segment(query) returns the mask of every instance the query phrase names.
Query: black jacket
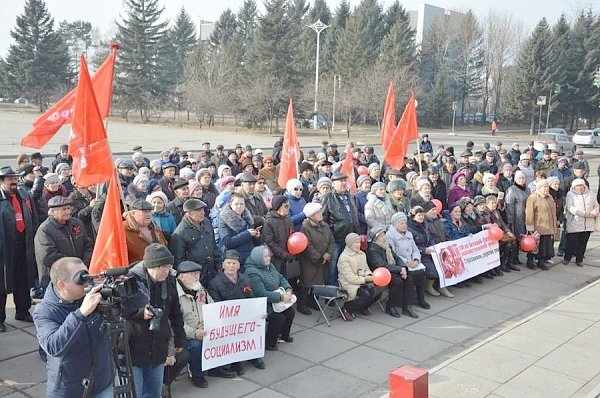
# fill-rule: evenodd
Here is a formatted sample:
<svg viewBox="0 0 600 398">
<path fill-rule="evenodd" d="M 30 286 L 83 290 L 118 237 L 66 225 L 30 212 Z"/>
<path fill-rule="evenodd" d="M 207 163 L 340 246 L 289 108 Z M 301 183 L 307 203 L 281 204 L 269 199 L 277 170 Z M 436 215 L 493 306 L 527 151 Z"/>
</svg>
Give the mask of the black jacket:
<svg viewBox="0 0 600 398">
<path fill-rule="evenodd" d="M 336 242 L 343 242 L 348 234 L 358 232 L 358 214 L 354 197 L 351 193 L 347 192 L 348 202 L 350 208 L 350 212 L 348 212 L 344 203 L 339 194 L 332 190 L 324 195 L 322 201 L 324 221 L 330 225 L 334 238 Z"/>
<path fill-rule="evenodd" d="M 133 365 L 139 367 L 155 367 L 164 362 L 168 354 L 169 341 L 172 335 L 171 330 L 173 330 L 175 347 L 185 347 L 186 336 L 183 326 L 183 317 L 180 306 L 176 283 L 176 278 L 170 274 L 165 281 L 158 283 L 152 280 L 141 262 L 136 262 L 130 268 L 129 276 L 135 278 L 139 291 L 132 297 L 126 300 L 124 312 L 130 335 L 129 343 Z M 157 308 L 162 308 L 163 312 L 158 330 L 153 331 L 149 330 L 150 320 L 143 320 L 144 309 L 147 303 Z"/>
<path fill-rule="evenodd" d="M 253 298 L 255 297 L 250 283 L 248 279 L 245 275 L 238 272 L 237 281 L 235 284 L 220 271 L 210 282 L 208 292 L 215 302 L 248 298 Z"/>
<path fill-rule="evenodd" d="M 266 217 L 262 233 L 264 240 L 264 242 L 272 252 L 272 263 L 279 272 L 285 275 L 285 264 L 294 258 L 287 250 L 287 241 L 293 230 L 293 226 L 289 216 L 281 217 L 276 211 L 270 210 Z"/>
<path fill-rule="evenodd" d="M 213 226 L 207 217 L 200 226 L 196 226 L 190 222 L 186 214 L 171 236 L 169 244 L 169 249 L 175 258 L 175 268 L 184 260 L 193 261 L 203 266 L 201 273 L 201 282 L 203 286 L 208 286 L 211 279 L 216 273 L 217 268 L 220 264 L 220 256 L 215 241 Z"/>
<path fill-rule="evenodd" d="M 445 182 L 439 177 L 437 182 L 434 187 L 434 183 L 430 181 L 432 189 L 431 194 L 433 198 L 437 199 L 441 202 L 444 209 L 447 208 L 447 187 Z"/>
<path fill-rule="evenodd" d="M 27 191 L 30 195 L 33 201 L 38 220 L 40 223 L 46 219 L 48 215 L 46 214 L 48 213 L 47 202 L 43 194 L 44 182 L 45 181 L 43 177 L 36 177 L 35 181 L 21 180 L 19 184 L 19 187 Z"/>
<path fill-rule="evenodd" d="M 72 216 L 80 220 L 84 223 L 88 236 L 92 241 L 95 241 L 97 231 L 94 227 L 92 220 L 93 208 L 94 207 L 90 206 L 91 200 L 95 198 L 95 193 L 91 191 L 89 193 L 91 196 L 87 197 L 77 190 L 75 190 L 69 195 L 69 199 L 73 202 L 71 206 L 72 212 Z"/>
<path fill-rule="evenodd" d="M 64 257 L 76 257 L 80 259 L 89 267 L 93 250 L 93 243 L 87 234 L 85 226 L 82 221 L 76 218 L 70 218 L 65 225 L 60 224 L 54 218 L 50 216 L 41 224 L 35 236 L 35 255 L 38 267 L 39 276 L 43 286 L 46 286 L 49 281 L 49 271 L 53 263 L 57 260 Z"/>
<path fill-rule="evenodd" d="M 372 271 L 379 267 L 384 267 L 388 269 L 393 276 L 399 276 L 402 268 L 405 267 L 405 264 L 392 250 L 392 254 L 395 260 L 395 264 L 389 264 L 387 257 L 386 250 L 378 244 L 373 242 L 369 242 L 368 247 L 366 252 L 367 262 L 369 267 Z"/>
<path fill-rule="evenodd" d="M 69 165 L 72 169 L 73 158 L 69 155 L 67 159 L 62 158 L 60 154 L 61 153 L 58 153 L 53 161 L 51 165 L 51 172 L 55 172 L 57 166 L 61 163 L 65 163 Z"/>
<path fill-rule="evenodd" d="M 184 213 L 183 206 L 185 202 L 188 198 L 184 198 L 176 197 L 176 198 L 169 202 L 166 207 L 166 210 L 171 213 L 174 217 L 177 224 L 178 224 L 182 221 Z"/>
<path fill-rule="evenodd" d="M 175 199 L 175 195 L 174 191 L 173 186 L 174 179 L 168 179 L 167 177 L 163 176 L 158 181 L 158 182 L 161 187 L 162 192 L 166 195 L 168 200 L 171 201 Z"/>
</svg>

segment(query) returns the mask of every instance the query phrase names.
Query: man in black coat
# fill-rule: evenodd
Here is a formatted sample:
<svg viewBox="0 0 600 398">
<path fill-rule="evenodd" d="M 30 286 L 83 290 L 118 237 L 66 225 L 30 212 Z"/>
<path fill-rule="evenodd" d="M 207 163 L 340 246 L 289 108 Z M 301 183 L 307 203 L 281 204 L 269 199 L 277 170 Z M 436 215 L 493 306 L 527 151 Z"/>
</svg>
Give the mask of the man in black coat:
<svg viewBox="0 0 600 398">
<path fill-rule="evenodd" d="M 93 244 L 87 233 L 84 223 L 80 220 L 71 216 L 71 199 L 60 196 L 48 200 L 49 215 L 47 219 L 41 224 L 35 236 L 35 254 L 38 267 L 38 271 L 42 287 L 46 287 L 49 282 L 50 269 L 53 263 L 63 257 L 75 257 L 80 259 L 89 267 L 93 250 Z"/>
<path fill-rule="evenodd" d="M 33 249 L 33 239 L 38 223 L 34 205 L 27 191 L 19 188 L 17 184 L 18 176 L 10 166 L 0 167 L 0 318 L 0 332 L 7 331 L 4 324 L 6 317 L 5 308 L 8 294 L 12 293 L 16 308 L 16 314 L 15 319 L 27 322 L 33 322 L 29 309 L 31 308 L 31 300 L 29 290 L 34 284 L 36 276 Z"/>
<path fill-rule="evenodd" d="M 174 217 L 178 225 L 183 218 L 184 212 L 183 208 L 184 204 L 189 198 L 190 194 L 189 185 L 189 181 L 184 179 L 176 179 L 173 185 L 175 195 L 175 199 L 171 200 L 167 205 L 167 211 L 171 213 Z"/>
<path fill-rule="evenodd" d="M 56 156 L 52 163 L 51 167 L 51 171 L 54 172 L 59 163 L 65 163 L 69 165 L 69 167 L 72 167 L 73 160 L 72 158 L 68 153 L 68 145 L 64 144 L 60 146 L 60 151 Z"/>
<path fill-rule="evenodd" d="M 159 183 L 163 192 L 167 197 L 169 201 L 175 200 L 175 195 L 173 187 L 175 180 L 176 170 L 176 166 L 171 163 L 166 163 L 162 165 L 163 177 L 160 178 Z"/>
</svg>

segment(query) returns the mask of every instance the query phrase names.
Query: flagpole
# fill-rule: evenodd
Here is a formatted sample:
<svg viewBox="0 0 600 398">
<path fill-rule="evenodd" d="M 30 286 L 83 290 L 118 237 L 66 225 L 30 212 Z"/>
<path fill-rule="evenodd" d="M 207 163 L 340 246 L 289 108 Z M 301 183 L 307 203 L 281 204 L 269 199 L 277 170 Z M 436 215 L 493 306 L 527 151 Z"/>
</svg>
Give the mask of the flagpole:
<svg viewBox="0 0 600 398">
<path fill-rule="evenodd" d="M 418 137 L 417 139 L 417 146 L 418 158 L 419 162 L 420 176 L 421 176 L 423 171 L 422 168 L 421 156 L 420 149 L 420 145 Z"/>
</svg>

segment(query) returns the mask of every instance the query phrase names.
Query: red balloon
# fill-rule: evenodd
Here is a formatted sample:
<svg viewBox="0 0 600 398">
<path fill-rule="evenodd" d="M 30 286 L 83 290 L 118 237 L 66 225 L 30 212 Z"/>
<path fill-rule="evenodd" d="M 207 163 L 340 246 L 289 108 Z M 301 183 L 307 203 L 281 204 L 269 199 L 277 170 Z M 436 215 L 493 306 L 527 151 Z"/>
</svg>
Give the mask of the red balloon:
<svg viewBox="0 0 600 398">
<path fill-rule="evenodd" d="M 382 267 L 379 267 L 373 271 L 372 275 L 374 284 L 381 287 L 386 286 L 391 282 L 391 275 L 390 271 L 386 268 Z"/>
<path fill-rule="evenodd" d="M 368 168 L 366 166 L 362 165 L 361 165 L 357 167 L 357 171 L 359 175 L 368 175 Z"/>
<path fill-rule="evenodd" d="M 298 254 L 302 252 L 307 248 L 308 244 L 308 240 L 305 234 L 301 232 L 293 232 L 289 237 L 287 243 L 287 248 L 289 253 L 293 255 Z"/>
<path fill-rule="evenodd" d="M 534 251 L 537 245 L 537 243 L 534 237 L 530 236 L 526 236 L 521 239 L 520 244 L 521 249 L 525 252 L 530 252 Z"/>
<path fill-rule="evenodd" d="M 440 200 L 436 199 L 432 199 L 431 201 L 434 205 L 435 203 L 435 207 L 438 214 L 442 214 L 441 213 L 443 209 L 443 206 Z"/>
<path fill-rule="evenodd" d="M 490 239 L 497 241 L 500 241 L 502 238 L 504 234 L 504 232 L 499 227 L 495 226 L 488 230 L 488 232 Z"/>
</svg>

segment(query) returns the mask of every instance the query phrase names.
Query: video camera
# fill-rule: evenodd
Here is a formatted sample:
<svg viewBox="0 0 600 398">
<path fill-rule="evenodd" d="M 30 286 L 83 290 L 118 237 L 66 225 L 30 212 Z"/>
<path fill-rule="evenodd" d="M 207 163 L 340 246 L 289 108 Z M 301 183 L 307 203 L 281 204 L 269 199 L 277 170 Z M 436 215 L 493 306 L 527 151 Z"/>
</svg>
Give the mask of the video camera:
<svg viewBox="0 0 600 398">
<path fill-rule="evenodd" d="M 99 312 L 105 320 L 116 320 L 122 316 L 123 310 L 121 303 L 123 299 L 131 296 L 138 292 L 137 282 L 132 278 L 120 278 L 129 272 L 128 268 L 123 267 L 121 268 L 113 268 L 101 273 L 92 275 L 86 270 L 79 271 L 73 278 L 73 282 L 80 285 L 91 282 L 93 283 L 85 289 L 86 293 L 90 291 L 94 286 L 93 281 L 96 279 L 104 279 L 100 290 L 101 300 L 97 308 Z"/>
</svg>

